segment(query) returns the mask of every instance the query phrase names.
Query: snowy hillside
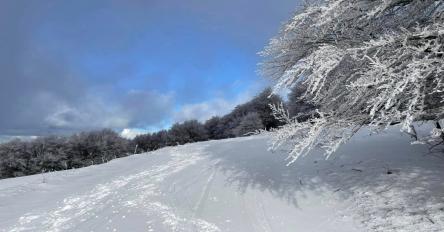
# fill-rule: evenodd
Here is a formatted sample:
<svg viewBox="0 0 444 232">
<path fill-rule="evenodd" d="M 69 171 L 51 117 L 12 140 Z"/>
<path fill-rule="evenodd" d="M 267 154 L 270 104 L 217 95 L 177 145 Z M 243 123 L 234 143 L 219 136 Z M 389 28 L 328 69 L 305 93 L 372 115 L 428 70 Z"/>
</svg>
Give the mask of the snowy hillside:
<svg viewBox="0 0 444 232">
<path fill-rule="evenodd" d="M 364 133 L 359 134 L 327 161 L 318 154 L 303 158 L 290 167 L 286 167 L 286 153 L 272 153 L 267 151 L 267 138 L 262 136 L 205 142 L 163 149 L 153 152 L 115 160 L 106 164 L 86 168 L 5 180 L 0 180 L 0 231 L 208 231 L 321 232 L 389 231 L 444 231 L 444 160 L 428 155 L 426 146 L 408 146 L 409 138 L 394 131 L 375 136 L 369 136 Z"/>
</svg>

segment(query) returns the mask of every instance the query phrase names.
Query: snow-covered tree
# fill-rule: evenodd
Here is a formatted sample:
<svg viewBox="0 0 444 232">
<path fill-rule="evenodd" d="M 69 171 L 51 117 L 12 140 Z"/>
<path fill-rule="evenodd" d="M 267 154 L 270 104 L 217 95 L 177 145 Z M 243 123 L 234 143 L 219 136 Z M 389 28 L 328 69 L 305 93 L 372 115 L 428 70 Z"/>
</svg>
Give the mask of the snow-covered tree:
<svg viewBox="0 0 444 232">
<path fill-rule="evenodd" d="M 205 129 L 207 132 L 209 140 L 210 139 L 218 139 L 223 138 L 223 132 L 221 128 L 221 118 L 216 116 L 214 116 L 206 121 L 204 124 Z"/>
<path fill-rule="evenodd" d="M 305 86 L 301 85 L 295 85 L 291 90 L 288 96 L 287 109 L 288 107 L 289 115 L 292 117 L 296 117 L 301 121 L 307 120 L 313 113 L 314 109 L 316 109 L 316 107 L 309 103 L 303 100 L 302 97 L 305 91 Z"/>
<path fill-rule="evenodd" d="M 228 114 L 222 117 L 218 121 L 218 125 L 216 130 L 218 134 L 217 139 L 224 138 L 236 137 L 235 129 L 239 126 L 244 117 L 248 114 L 254 112 L 258 114 L 262 122 L 264 128 L 268 130 L 279 127 L 282 123 L 273 116 L 271 108 L 269 107 L 270 105 L 279 104 L 283 100 L 277 95 L 272 95 L 272 88 L 266 88 L 257 95 L 254 98 L 247 102 L 236 106 L 235 109 Z"/>
<path fill-rule="evenodd" d="M 172 144 L 172 145 L 183 144 L 207 140 L 208 138 L 207 132 L 203 124 L 202 124 L 196 120 L 190 120 L 182 123 L 178 123 L 174 124 L 168 132 L 169 139 Z"/>
<path fill-rule="evenodd" d="M 438 121 L 444 117 L 444 0 L 325 0 L 312 2 L 295 14 L 283 27 L 280 32 L 261 53 L 266 58 L 261 65 L 261 73 L 275 81 L 274 92 L 300 84 L 306 88 L 301 99 L 318 107 L 318 116 L 304 122 L 299 122 L 279 106 L 274 106 L 274 112 L 279 118 L 287 123 L 275 135 L 273 148 L 290 142 L 294 146 L 289 158 L 293 161 L 317 146 L 323 146 L 329 155 L 346 141 L 363 125 L 371 125 L 376 131 L 395 123 L 401 123 L 403 131 L 415 134 L 413 122 L 418 121 L 433 120 Z M 439 126 L 432 131 L 433 138 L 442 138 L 443 130 Z"/>
<path fill-rule="evenodd" d="M 29 141 L 14 140 L 0 145 L 0 179 L 4 178 L 35 174 L 50 171 L 64 170 L 74 168 L 84 167 L 93 164 L 103 163 L 116 158 L 128 155 L 133 151 L 128 145 L 129 141 L 121 137 L 115 132 L 108 129 L 103 130 L 79 133 L 68 137 L 62 136 L 52 136 L 42 137 Z"/>
<path fill-rule="evenodd" d="M 234 130 L 235 135 L 240 137 L 241 136 L 245 136 L 249 134 L 249 133 L 253 133 L 258 130 L 264 129 L 264 124 L 263 126 L 262 120 L 259 114 L 255 112 L 251 112 L 244 116 L 244 117 L 240 123 Z"/>
</svg>

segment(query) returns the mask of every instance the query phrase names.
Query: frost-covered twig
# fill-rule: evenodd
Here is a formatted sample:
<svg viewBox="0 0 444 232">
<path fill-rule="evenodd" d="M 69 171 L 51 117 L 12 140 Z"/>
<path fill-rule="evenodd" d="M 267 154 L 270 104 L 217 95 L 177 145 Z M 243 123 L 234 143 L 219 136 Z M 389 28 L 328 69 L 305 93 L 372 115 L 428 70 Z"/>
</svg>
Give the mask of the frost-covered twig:
<svg viewBox="0 0 444 232">
<path fill-rule="evenodd" d="M 319 107 L 318 112 L 319 116 L 304 122 L 291 118 L 277 106 L 271 109 L 278 119 L 287 123 L 274 134 L 272 149 L 287 144 L 292 144 L 291 162 L 317 147 L 323 147 L 329 155 L 353 135 L 356 129 L 364 125 L 370 125 L 377 131 L 395 123 L 401 123 L 401 130 L 413 135 L 418 142 L 436 141 L 439 137 L 435 129 L 430 136 L 419 138 L 414 130 L 413 122 L 429 120 L 439 120 L 444 118 L 444 1 L 432 0 L 417 1 L 381 0 L 370 1 L 362 0 L 330 0 L 317 2 L 300 11 L 285 25 L 278 36 L 274 38 L 261 54 L 266 58 L 261 65 L 262 74 L 274 80 L 276 92 L 283 88 L 289 88 L 296 84 L 304 86 L 305 92 L 302 99 Z"/>
</svg>

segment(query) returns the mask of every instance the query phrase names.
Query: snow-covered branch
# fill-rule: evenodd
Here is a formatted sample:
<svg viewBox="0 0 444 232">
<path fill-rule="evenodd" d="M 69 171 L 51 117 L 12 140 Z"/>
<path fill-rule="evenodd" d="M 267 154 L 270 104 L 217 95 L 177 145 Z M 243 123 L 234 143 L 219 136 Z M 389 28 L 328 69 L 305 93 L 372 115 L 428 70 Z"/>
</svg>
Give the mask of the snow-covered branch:
<svg viewBox="0 0 444 232">
<path fill-rule="evenodd" d="M 288 123 L 278 131 L 273 143 L 275 148 L 293 140 L 291 157 L 296 158 L 319 146 L 323 146 L 329 155 L 336 150 L 338 146 L 352 136 L 355 130 L 363 125 L 372 125 L 379 129 L 395 123 L 402 123 L 402 130 L 411 133 L 414 121 L 433 120 L 437 121 L 444 117 L 444 2 L 436 0 L 415 1 L 411 0 L 378 0 L 374 1 L 358 0 L 330 0 L 313 4 L 298 12 L 283 28 L 278 36 L 274 38 L 261 54 L 266 58 L 260 67 L 263 74 L 276 82 L 274 91 L 298 85 L 304 86 L 303 100 L 319 107 L 317 117 L 305 122 L 287 119 Z"/>
</svg>

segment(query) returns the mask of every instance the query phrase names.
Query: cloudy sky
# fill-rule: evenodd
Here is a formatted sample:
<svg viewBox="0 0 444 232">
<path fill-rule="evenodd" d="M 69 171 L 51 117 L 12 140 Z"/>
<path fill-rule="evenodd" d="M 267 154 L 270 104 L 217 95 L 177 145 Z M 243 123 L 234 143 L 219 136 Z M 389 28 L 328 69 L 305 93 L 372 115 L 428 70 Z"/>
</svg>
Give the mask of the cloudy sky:
<svg viewBox="0 0 444 232">
<path fill-rule="evenodd" d="M 0 136 L 31 136 L 51 134 L 63 134 L 106 127 L 128 132 L 134 129 L 153 131 L 170 126 L 174 122 L 193 118 L 204 120 L 213 115 L 224 114 L 237 104 L 246 101 L 267 84 L 256 75 L 257 63 L 261 60 L 256 54 L 278 30 L 282 22 L 289 18 L 298 4 L 297 0 L 108 0 L 1 0 L 0 5 Z"/>
</svg>

